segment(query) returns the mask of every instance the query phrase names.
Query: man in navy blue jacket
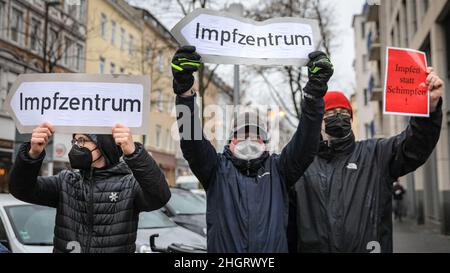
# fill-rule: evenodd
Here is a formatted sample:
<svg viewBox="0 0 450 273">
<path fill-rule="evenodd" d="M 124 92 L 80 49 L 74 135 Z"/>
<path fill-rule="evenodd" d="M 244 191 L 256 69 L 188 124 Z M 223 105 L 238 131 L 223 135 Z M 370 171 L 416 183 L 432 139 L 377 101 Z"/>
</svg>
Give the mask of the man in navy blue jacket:
<svg viewBox="0 0 450 273">
<path fill-rule="evenodd" d="M 325 52 L 315 52 L 310 54 L 309 71 L 309 80 L 304 89 L 304 96 L 301 106 L 302 112 L 298 127 L 292 139 L 282 151 L 280 155 L 267 153 L 267 132 L 261 118 L 258 113 L 250 112 L 237 116 L 230 141 L 222 153 L 217 153 L 212 145 L 203 135 L 193 89 L 194 79 L 193 74 L 201 64 L 201 58 L 195 51 L 195 47 L 185 46 L 178 50 L 172 59 L 173 85 L 174 91 L 177 95 L 176 100 L 182 152 L 190 167 L 207 192 L 207 242 L 208 252 L 249 253 L 264 252 L 288 252 L 286 231 L 288 222 L 288 190 L 302 175 L 312 161 L 318 150 L 324 106 L 323 97 L 327 90 L 327 83 L 333 73 L 333 67 Z"/>
</svg>

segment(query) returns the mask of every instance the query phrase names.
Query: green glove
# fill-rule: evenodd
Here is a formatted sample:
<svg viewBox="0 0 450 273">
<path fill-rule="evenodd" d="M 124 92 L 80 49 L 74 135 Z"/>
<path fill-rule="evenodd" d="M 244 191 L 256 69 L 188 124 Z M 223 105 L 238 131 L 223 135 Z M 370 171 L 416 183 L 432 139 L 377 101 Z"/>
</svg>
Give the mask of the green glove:
<svg viewBox="0 0 450 273">
<path fill-rule="evenodd" d="M 193 73 L 197 71 L 200 66 L 202 65 L 201 60 L 201 56 L 194 51 L 196 50 L 194 46 L 183 46 L 177 50 L 175 54 L 172 59 L 171 68 L 172 66 L 173 82 L 173 89 L 176 94 L 182 94 L 191 89 L 194 83 L 194 78 Z"/>
<path fill-rule="evenodd" d="M 328 85 L 327 84 L 334 72 L 334 67 L 326 53 L 320 51 L 316 51 L 309 54 L 310 61 L 307 63 L 308 69 L 308 75 L 309 79 L 304 89 L 305 94 L 312 97 L 317 98 L 322 98 L 326 93 L 328 89 Z"/>
</svg>

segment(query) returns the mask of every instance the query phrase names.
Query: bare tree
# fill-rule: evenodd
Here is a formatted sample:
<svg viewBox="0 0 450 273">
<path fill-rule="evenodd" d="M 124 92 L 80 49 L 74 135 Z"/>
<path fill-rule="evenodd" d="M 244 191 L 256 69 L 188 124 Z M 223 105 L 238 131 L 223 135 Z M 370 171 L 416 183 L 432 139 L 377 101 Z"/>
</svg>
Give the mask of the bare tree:
<svg viewBox="0 0 450 273">
<path fill-rule="evenodd" d="M 204 106 L 204 95 L 210 84 L 213 80 L 215 76 L 215 73 L 219 65 L 215 65 L 211 70 L 204 66 L 201 66 L 198 71 L 198 91 L 201 98 L 201 102 L 202 110 L 203 112 Z M 184 16 L 185 16 L 192 11 L 197 8 L 208 8 L 212 4 L 213 0 L 176 0 L 179 7 Z M 223 90 L 228 96 L 232 97 L 232 93 L 227 90 Z M 203 122 L 203 113 L 201 113 Z"/>
<path fill-rule="evenodd" d="M 331 56 L 331 48 L 334 46 L 330 43 L 334 37 L 333 24 L 332 16 L 334 11 L 333 7 L 324 4 L 319 0 L 267 0 L 247 12 L 248 17 L 258 20 L 265 20 L 275 17 L 295 17 L 315 19 L 318 20 L 320 31 L 322 38 L 322 50 Z M 269 90 L 272 99 L 286 111 L 287 117 L 299 119 L 301 112 L 300 105 L 304 84 L 306 80 L 306 76 L 301 67 L 288 66 L 282 67 L 257 67 L 254 72 L 263 78 Z M 280 74 L 286 82 L 290 93 L 288 98 L 279 95 L 282 91 L 277 88 L 268 80 L 267 75 L 275 73 Z M 288 120 L 290 124 L 294 123 L 290 120 Z"/>
</svg>

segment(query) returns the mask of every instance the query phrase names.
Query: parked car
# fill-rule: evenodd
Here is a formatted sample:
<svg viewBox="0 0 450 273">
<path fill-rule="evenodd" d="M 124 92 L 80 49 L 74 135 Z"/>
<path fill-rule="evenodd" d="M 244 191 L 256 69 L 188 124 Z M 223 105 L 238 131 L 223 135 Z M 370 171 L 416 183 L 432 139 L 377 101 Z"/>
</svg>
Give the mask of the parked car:
<svg viewBox="0 0 450 273">
<path fill-rule="evenodd" d="M 53 250 L 53 239 L 56 210 L 52 208 L 25 203 L 18 200 L 9 194 L 0 194 L 0 243 L 9 249 L 12 253 L 51 253 Z"/>
<path fill-rule="evenodd" d="M 54 225 L 55 225 L 56 209 L 48 207 L 35 205 L 22 202 L 16 199 L 11 194 L 0 194 L 0 243 L 7 247 L 10 252 L 17 253 L 51 253 L 53 249 Z M 136 252 L 150 252 L 149 239 L 151 235 L 159 234 L 159 238 L 156 238 L 155 243 L 158 247 L 167 248 L 172 245 L 180 246 L 180 251 L 189 252 L 189 249 L 195 249 L 201 252 L 206 252 L 206 239 L 199 235 L 184 228 L 179 226 L 159 210 L 150 212 L 144 212 L 140 214 L 136 244 Z"/>
<path fill-rule="evenodd" d="M 192 252 L 189 250 L 197 250 L 197 252 L 206 252 L 206 238 L 195 233 L 178 225 L 167 216 L 160 210 L 149 212 L 142 212 L 139 217 L 139 221 L 136 244 L 137 247 L 136 252 L 141 253 L 149 253 L 153 252 L 151 248 L 150 238 L 154 236 L 155 245 L 160 249 L 167 249 L 164 251 L 159 252 L 171 252 L 166 250 L 175 245 L 180 248 L 179 252 Z"/>
<path fill-rule="evenodd" d="M 164 208 L 163 210 L 165 214 L 171 218 L 175 223 L 200 235 L 206 237 L 206 200 L 188 190 L 176 188 L 171 188 L 171 198 Z"/>
<path fill-rule="evenodd" d="M 203 197 L 204 198 L 206 198 L 206 193 L 204 189 L 200 187 L 200 185 L 199 181 L 196 176 L 179 176 L 176 180 L 176 187 L 182 189 L 189 190 L 194 193 Z"/>
</svg>

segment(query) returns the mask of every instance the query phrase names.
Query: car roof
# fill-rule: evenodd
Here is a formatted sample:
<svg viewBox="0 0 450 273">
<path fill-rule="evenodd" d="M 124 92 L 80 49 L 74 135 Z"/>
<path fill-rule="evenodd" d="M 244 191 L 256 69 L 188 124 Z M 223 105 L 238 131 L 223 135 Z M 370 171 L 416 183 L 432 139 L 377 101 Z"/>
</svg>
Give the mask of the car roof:
<svg viewBox="0 0 450 273">
<path fill-rule="evenodd" d="M 199 181 L 196 176 L 192 176 L 194 175 L 190 176 L 179 176 L 176 180 L 176 184 L 189 183 L 199 183 Z"/>
<path fill-rule="evenodd" d="M 188 189 L 187 189 L 176 187 L 170 187 L 171 192 L 188 192 L 194 194 Z"/>
<path fill-rule="evenodd" d="M 6 206 L 23 205 L 28 205 L 30 204 L 21 201 L 17 199 L 10 194 L 2 193 L 0 193 L 0 206 Z"/>
</svg>

